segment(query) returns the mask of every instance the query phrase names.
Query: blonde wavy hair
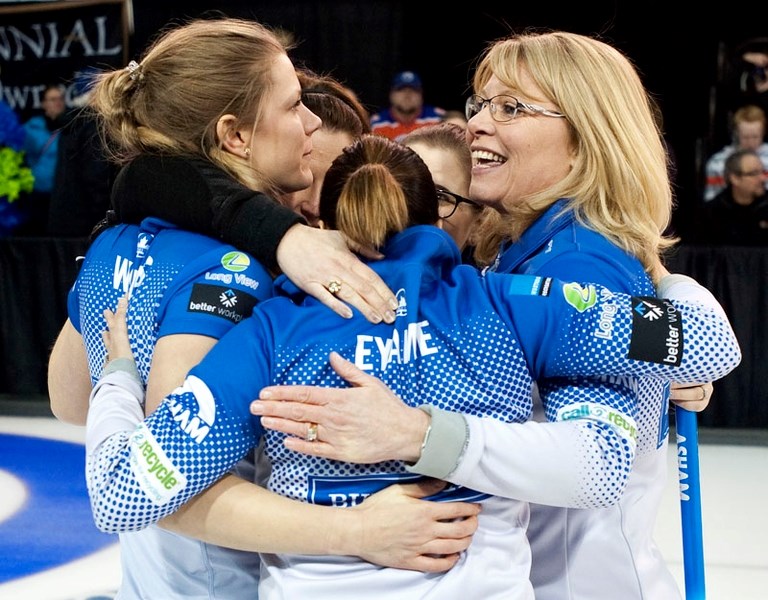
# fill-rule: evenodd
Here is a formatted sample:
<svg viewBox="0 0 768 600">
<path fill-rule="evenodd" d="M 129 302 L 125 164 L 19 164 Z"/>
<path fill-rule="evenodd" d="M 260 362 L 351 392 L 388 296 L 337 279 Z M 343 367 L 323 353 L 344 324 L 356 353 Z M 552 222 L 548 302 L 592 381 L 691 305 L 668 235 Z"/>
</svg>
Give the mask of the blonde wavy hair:
<svg viewBox="0 0 768 600">
<path fill-rule="evenodd" d="M 132 62 L 128 68 L 97 74 L 90 102 L 99 119 L 105 143 L 115 160 L 123 164 L 143 153 L 182 154 L 206 157 L 251 189 L 271 190 L 271 185 L 264 175 L 254 171 L 247 161 L 225 151 L 216 131 L 218 120 L 227 113 L 238 117 L 233 129 L 253 127 L 259 122 L 264 98 L 271 87 L 270 73 L 274 60 L 289 50 L 271 30 L 253 20 L 227 19 L 195 20 L 164 32 L 146 51 L 138 63 Z"/>
<path fill-rule="evenodd" d="M 574 159 L 571 171 L 560 181 L 529 196 L 503 216 L 497 215 L 488 219 L 476 253 L 480 262 L 490 262 L 504 239 L 517 239 L 530 224 L 560 198 L 568 198 L 568 205 L 580 223 L 604 236 L 629 253 L 639 258 L 647 270 L 651 269 L 661 253 L 678 241 L 663 234 L 671 220 L 673 197 L 669 177 L 668 155 L 663 141 L 656 104 L 644 87 L 636 70 L 628 58 L 612 46 L 587 36 L 558 31 L 515 35 L 492 43 L 482 55 L 473 80 L 474 90 L 481 90 L 493 76 L 512 89 L 523 89 L 520 70 L 525 69 L 551 103 L 565 115 L 570 128 Z"/>
</svg>

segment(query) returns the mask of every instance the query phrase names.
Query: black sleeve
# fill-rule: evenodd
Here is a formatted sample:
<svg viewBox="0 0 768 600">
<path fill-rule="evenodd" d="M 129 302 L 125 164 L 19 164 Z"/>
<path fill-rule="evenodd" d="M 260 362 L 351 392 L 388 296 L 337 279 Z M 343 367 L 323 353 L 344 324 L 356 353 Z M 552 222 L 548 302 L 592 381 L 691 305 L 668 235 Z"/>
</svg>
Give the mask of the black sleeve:
<svg viewBox="0 0 768 600">
<path fill-rule="evenodd" d="M 137 223 L 146 217 L 153 216 L 166 220 L 186 229 L 222 239 L 251 254 L 269 269 L 277 271 L 276 249 L 285 232 L 296 223 L 305 223 L 303 218 L 265 194 L 248 189 L 213 164 L 203 159 L 190 157 L 151 155 L 142 155 L 123 168 L 117 178 L 112 195 L 112 203 L 118 222 Z"/>
<path fill-rule="evenodd" d="M 80 169 L 83 196 L 88 203 L 86 209 L 89 223 L 95 223 L 109 209 L 110 191 L 114 181 L 117 170 L 115 164 L 108 159 L 105 153 L 99 137 L 96 122 L 92 117 L 83 117 L 78 134 L 80 139 L 79 144 L 83 151 Z"/>
</svg>

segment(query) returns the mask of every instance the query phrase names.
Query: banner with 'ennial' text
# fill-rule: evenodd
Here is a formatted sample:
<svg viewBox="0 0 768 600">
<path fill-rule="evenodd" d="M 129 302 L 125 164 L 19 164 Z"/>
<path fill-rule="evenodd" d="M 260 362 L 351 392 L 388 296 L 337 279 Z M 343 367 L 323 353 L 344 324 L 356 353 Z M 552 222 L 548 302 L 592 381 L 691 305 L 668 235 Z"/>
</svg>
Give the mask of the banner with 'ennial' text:
<svg viewBox="0 0 768 600">
<path fill-rule="evenodd" d="M 128 40 L 132 27 L 132 8 L 129 0 L 40 2 L 0 6 L 0 97 L 15 110 L 23 121 L 40 112 L 42 96 L 45 86 L 50 83 L 61 84 L 66 88 L 66 103 L 69 108 L 75 96 L 82 92 L 76 81 L 79 74 L 104 69 L 118 68 L 127 65 Z"/>
</svg>

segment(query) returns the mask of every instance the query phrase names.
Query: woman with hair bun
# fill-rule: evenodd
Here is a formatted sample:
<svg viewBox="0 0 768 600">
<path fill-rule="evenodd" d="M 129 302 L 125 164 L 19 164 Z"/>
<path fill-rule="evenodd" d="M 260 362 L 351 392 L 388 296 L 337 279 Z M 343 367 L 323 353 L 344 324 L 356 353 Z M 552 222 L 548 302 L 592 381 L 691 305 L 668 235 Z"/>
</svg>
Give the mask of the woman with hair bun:
<svg viewBox="0 0 768 600">
<path fill-rule="evenodd" d="M 282 42 L 267 28 L 253 21 L 233 19 L 197 20 L 164 32 L 140 58 L 123 69 L 99 74 L 90 99 L 114 158 L 129 162 L 116 181 L 114 194 L 121 208 L 160 196 L 173 197 L 171 215 L 152 215 L 132 223 L 107 223 L 93 240 L 68 299 L 68 318 L 56 342 L 49 361 L 48 383 L 52 410 L 63 421 L 84 424 L 90 392 L 104 365 L 106 350 L 100 332 L 104 329 L 103 306 L 116 306 L 120 297 L 130 297 L 128 314 L 140 386 L 146 385 L 146 407 L 136 407 L 140 417 L 153 411 L 225 332 L 250 314 L 253 307 L 273 295 L 272 272 L 281 269 L 332 309 L 350 317 L 349 302 L 377 322 L 393 311 L 394 297 L 373 271 L 350 253 L 338 232 L 326 232 L 304 225 L 302 217 L 256 190 L 274 195 L 295 193 L 312 184 L 312 138 L 322 121 L 303 104 L 300 80 Z M 340 513 L 295 502 L 227 474 L 209 494 L 194 501 L 215 506 L 222 494 L 256 489 L 258 516 L 248 533 L 264 550 L 356 554 L 384 564 L 438 570 L 449 569 L 470 538 L 477 508 L 469 504 L 441 507 L 415 499 L 434 489 L 403 488 L 357 510 Z M 155 527 L 121 536 L 122 579 L 120 598 L 253 597 L 260 571 L 258 555 L 214 546 Z M 216 237 L 201 235 L 168 219 L 185 211 L 185 199 L 203 189 L 211 202 L 206 224 L 197 229 L 216 233 Z M 429 558 L 436 522 L 446 557 Z M 340 534 L 329 540 L 323 525 L 331 515 L 340 524 Z M 343 291 L 336 296 L 327 289 L 329 281 L 343 281 Z M 190 427 L 206 427 L 207 413 L 191 418 Z M 234 233 L 233 245 L 216 238 L 221 229 Z M 245 253 L 236 243 L 241 238 L 256 241 Z M 442 523 L 458 517 L 469 517 L 465 523 Z M 189 525 L 184 534 L 196 534 Z"/>
</svg>

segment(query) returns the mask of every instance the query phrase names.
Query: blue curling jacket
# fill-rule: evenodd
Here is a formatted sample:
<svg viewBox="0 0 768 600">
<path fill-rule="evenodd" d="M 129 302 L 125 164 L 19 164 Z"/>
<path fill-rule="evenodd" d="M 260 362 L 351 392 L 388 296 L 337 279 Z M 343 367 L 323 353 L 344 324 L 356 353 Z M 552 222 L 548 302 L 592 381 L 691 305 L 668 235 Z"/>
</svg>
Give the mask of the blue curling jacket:
<svg viewBox="0 0 768 600">
<path fill-rule="evenodd" d="M 330 351 L 337 351 L 369 374 L 379 377 L 411 406 L 430 401 L 440 408 L 507 423 L 526 423 L 532 412 L 532 381 L 575 376 L 617 375 L 605 381 L 612 391 L 589 401 L 566 394 L 552 408 L 565 423 L 590 422 L 579 434 L 600 438 L 614 480 L 595 487 L 590 473 L 573 472 L 571 461 L 562 459 L 563 478 L 547 482 L 567 497 L 585 497 L 584 503 L 611 503 L 629 479 L 637 437 L 634 385 L 628 374 L 695 380 L 702 374 L 694 358 L 685 354 L 684 337 L 713 322 L 707 310 L 686 307 L 682 317 L 674 303 L 616 293 L 600 286 L 565 283 L 545 277 L 480 274 L 472 267 L 460 266 L 460 252 L 447 234 L 434 227 L 418 226 L 394 236 L 383 250 L 386 258 L 371 264 L 401 300 L 395 324 L 370 324 L 360 313 L 348 320 L 337 316 L 313 298 L 300 295 L 286 280 L 281 285 L 288 296 L 261 303 L 252 316 L 226 334 L 172 395 L 134 431 L 108 433 L 89 462 L 89 488 L 97 525 L 107 531 L 140 529 L 169 513 L 222 475 L 263 437 L 272 468 L 268 486 L 282 495 L 315 503 L 348 508 L 384 486 L 416 477 L 397 460 L 373 465 L 352 465 L 289 452 L 283 447 L 284 434 L 263 431 L 257 418 L 250 415 L 249 404 L 268 384 L 346 385 L 327 364 Z M 498 497 L 455 485 L 435 496 L 435 500 L 484 500 L 481 529 L 492 537 L 477 536 L 462 566 L 439 578 L 409 571 L 407 590 L 433 593 L 443 585 L 460 590 L 489 560 L 500 566 L 498 577 L 484 577 L 483 584 L 529 597 L 526 540 L 527 503 Z M 352 583 L 360 570 L 387 571 L 355 559 L 269 556 L 266 561 L 271 589 L 291 590 L 286 597 L 297 597 L 319 561 L 328 567 L 329 576 L 321 579 L 337 593 L 346 588 L 352 598 L 360 589 Z M 728 323 L 717 322 L 723 339 L 734 340 Z M 739 359 L 732 357 L 720 367 L 726 373 Z M 586 462 L 594 461 L 593 448 L 585 445 Z M 510 463 L 527 461 L 526 456 L 509 456 Z M 496 597 L 490 588 L 479 597 Z"/>
<path fill-rule="evenodd" d="M 667 450 L 669 434 L 669 392 L 667 380 L 639 376 L 629 390 L 636 398 L 637 451 L 630 478 L 619 500 L 608 508 L 591 506 L 583 501 L 565 502 L 547 500 L 531 506 L 529 533 L 533 557 L 531 576 L 538 600 L 597 600 L 662 598 L 669 599 L 680 598 L 680 592 L 652 537 L 658 507 L 667 479 Z M 495 271 L 554 277 L 570 281 L 598 283 L 615 291 L 634 295 L 655 296 L 655 289 L 640 261 L 601 235 L 576 221 L 565 200 L 554 203 L 516 242 L 506 246 L 497 259 Z M 616 393 L 616 389 L 596 379 L 541 379 L 538 384 L 547 421 L 556 422 L 563 420 L 558 411 L 565 397 L 597 397 Z M 713 381 L 723 376 L 721 360 L 732 356 L 737 345 L 713 353 L 697 352 L 693 357 L 701 374 L 698 382 Z M 704 326 L 699 333 L 705 343 L 719 333 Z M 606 321 L 605 333 L 613 333 Z M 680 381 L 674 374 L 670 379 Z M 595 474 L 595 481 L 603 476 Z"/>
<path fill-rule="evenodd" d="M 100 334 L 106 326 L 102 313 L 106 307 L 114 308 L 122 295 L 130 294 L 129 328 L 131 343 L 142 382 L 147 380 L 156 342 L 160 337 L 173 334 L 198 334 L 218 339 L 249 314 L 257 303 L 273 296 L 273 284 L 269 273 L 252 257 L 221 241 L 185 231 L 161 220 L 150 218 L 138 225 L 118 225 L 101 233 L 90 246 L 68 298 L 69 319 L 84 339 L 92 381 L 97 382 L 107 354 Z M 152 526 L 140 531 L 120 534 L 122 581 L 118 596 L 120 600 L 152 598 L 239 598 L 255 596 L 260 566 L 258 555 L 214 546 Z"/>
</svg>

